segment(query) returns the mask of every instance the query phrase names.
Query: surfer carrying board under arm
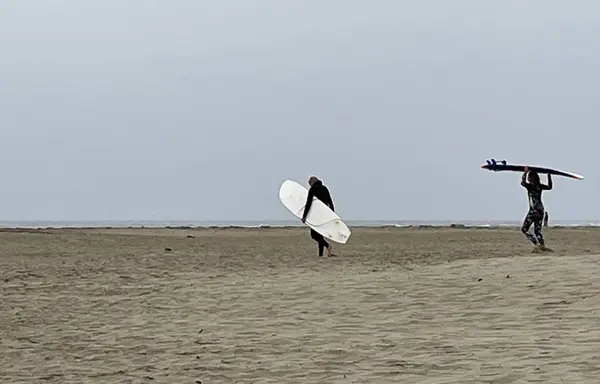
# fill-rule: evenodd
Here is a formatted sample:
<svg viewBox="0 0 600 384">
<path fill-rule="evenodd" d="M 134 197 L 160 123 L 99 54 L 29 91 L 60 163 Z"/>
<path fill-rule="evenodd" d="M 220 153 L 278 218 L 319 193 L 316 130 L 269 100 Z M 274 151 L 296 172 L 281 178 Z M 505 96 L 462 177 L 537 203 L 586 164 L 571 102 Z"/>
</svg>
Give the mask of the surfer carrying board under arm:
<svg viewBox="0 0 600 384">
<path fill-rule="evenodd" d="M 542 201 L 542 191 L 547 190 L 553 189 L 552 175 L 548 174 L 548 185 L 541 184 L 539 173 L 531 171 L 525 166 L 525 171 L 522 177 L 521 184 L 527 191 L 529 203 L 529 210 L 524 220 L 521 230 L 528 240 L 534 244 L 534 252 L 552 252 L 552 250 L 546 247 L 542 232 L 542 227 L 545 211 Z M 534 229 L 534 234 L 530 234 L 529 230 L 533 223 Z"/>
<path fill-rule="evenodd" d="M 306 202 L 302 219 L 302 222 L 305 223 L 308 214 L 312 205 L 313 198 L 317 198 L 326 205 L 334 212 L 334 204 L 328 189 L 316 176 L 310 176 L 308 183 L 310 187 L 308 191 L 307 201 Z M 312 229 L 311 230 L 311 238 L 318 243 L 319 258 L 323 257 L 324 248 L 328 250 L 328 256 L 336 256 L 332 252 L 332 247 L 321 234 Z"/>
</svg>

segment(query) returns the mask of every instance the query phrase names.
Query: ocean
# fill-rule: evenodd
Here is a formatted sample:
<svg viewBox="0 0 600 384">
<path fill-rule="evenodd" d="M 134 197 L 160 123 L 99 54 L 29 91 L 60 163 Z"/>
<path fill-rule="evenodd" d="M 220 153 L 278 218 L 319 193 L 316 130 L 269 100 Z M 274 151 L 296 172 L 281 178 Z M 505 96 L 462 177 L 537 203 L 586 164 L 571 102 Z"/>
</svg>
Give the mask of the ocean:
<svg viewBox="0 0 600 384">
<path fill-rule="evenodd" d="M 264 227 L 289 227 L 302 226 L 299 220 L 276 220 L 250 221 L 244 220 L 222 221 L 176 220 L 167 221 L 149 220 L 151 221 L 134 220 L 96 221 L 90 220 L 88 221 L 0 221 L 0 228 L 76 228 L 80 227 L 95 228 L 114 227 L 112 228 L 146 227 L 154 228 L 169 227 L 237 227 L 253 228 Z M 438 227 L 458 225 L 469 227 L 517 227 L 521 226 L 521 221 L 498 221 L 494 220 L 484 221 L 430 221 L 408 220 L 346 220 L 347 225 L 351 227 L 385 227 L 434 226 Z M 551 220 L 549 226 L 575 227 L 580 226 L 600 226 L 600 220 Z"/>
</svg>

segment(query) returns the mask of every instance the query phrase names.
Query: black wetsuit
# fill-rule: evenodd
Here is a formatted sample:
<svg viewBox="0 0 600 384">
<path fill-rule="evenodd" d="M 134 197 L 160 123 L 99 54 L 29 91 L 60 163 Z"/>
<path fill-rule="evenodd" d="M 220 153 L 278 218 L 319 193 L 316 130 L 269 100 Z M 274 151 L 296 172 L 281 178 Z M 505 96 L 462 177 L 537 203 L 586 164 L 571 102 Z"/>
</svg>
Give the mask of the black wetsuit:
<svg viewBox="0 0 600 384">
<path fill-rule="evenodd" d="M 529 210 L 524 220 L 521 230 L 530 241 L 535 245 L 545 245 L 544 239 L 542 233 L 542 223 L 544 218 L 545 210 L 542 201 L 542 191 L 552 189 L 552 181 L 550 177 L 549 180 L 548 185 L 540 184 L 542 183 L 532 184 L 527 182 L 527 172 L 522 177 L 521 185 L 527 190 L 529 202 Z M 534 234 L 529 233 L 529 229 L 533 223 L 534 227 Z"/>
<path fill-rule="evenodd" d="M 304 213 L 305 220 L 311 208 L 313 202 L 313 198 L 317 198 L 330 208 L 334 212 L 334 205 L 329 191 L 327 187 L 323 185 L 321 181 L 317 180 L 309 189 L 306 203 Z M 318 243 L 319 256 L 323 256 L 324 249 L 329 247 L 329 245 L 322 235 L 312 229 L 311 230 L 311 238 Z"/>
</svg>

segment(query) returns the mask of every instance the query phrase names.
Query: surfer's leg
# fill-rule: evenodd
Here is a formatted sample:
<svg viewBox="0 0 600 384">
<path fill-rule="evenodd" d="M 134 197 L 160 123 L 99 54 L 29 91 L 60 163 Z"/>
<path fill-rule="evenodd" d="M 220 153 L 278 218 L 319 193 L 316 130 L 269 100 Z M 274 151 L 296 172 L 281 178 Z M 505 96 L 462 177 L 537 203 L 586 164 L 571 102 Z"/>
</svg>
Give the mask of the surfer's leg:
<svg viewBox="0 0 600 384">
<path fill-rule="evenodd" d="M 542 231 L 543 214 L 542 214 L 538 216 L 540 217 L 536 217 L 534 223 L 534 234 L 540 246 L 540 247 L 544 248 L 545 247 L 545 243 Z"/>
<path fill-rule="evenodd" d="M 315 230 L 311 229 L 310 231 L 311 237 L 314 241 L 318 243 L 321 235 L 317 232 Z"/>
<path fill-rule="evenodd" d="M 311 238 L 318 243 L 319 256 L 322 257 L 323 255 L 324 250 L 327 246 L 327 242 L 324 239 L 322 235 L 312 229 L 311 230 Z"/>
<path fill-rule="evenodd" d="M 325 249 L 328 248 L 328 244 L 325 240 L 323 236 L 319 234 L 317 234 L 319 237 L 318 241 L 317 239 L 318 245 L 318 253 L 319 257 L 322 257 Z"/>
<path fill-rule="evenodd" d="M 522 233 L 526 236 L 529 241 L 531 241 L 534 245 L 538 245 L 537 237 L 528 232 L 531 226 L 534 222 L 534 218 L 533 213 L 534 212 L 530 211 L 525 218 L 521 228 Z"/>
<path fill-rule="evenodd" d="M 534 233 L 539 243 L 539 250 L 543 252 L 550 252 L 550 253 L 554 252 L 553 250 L 549 248 L 545 245 L 545 241 L 543 236 L 542 231 L 544 216 L 544 212 L 542 211 L 543 212 L 539 212 L 534 221 Z"/>
<path fill-rule="evenodd" d="M 331 247 L 329 243 L 326 241 L 324 237 L 322 237 L 322 241 L 321 243 L 323 247 L 323 249 L 327 249 L 328 256 L 330 256 L 332 255 L 331 251 Z"/>
</svg>

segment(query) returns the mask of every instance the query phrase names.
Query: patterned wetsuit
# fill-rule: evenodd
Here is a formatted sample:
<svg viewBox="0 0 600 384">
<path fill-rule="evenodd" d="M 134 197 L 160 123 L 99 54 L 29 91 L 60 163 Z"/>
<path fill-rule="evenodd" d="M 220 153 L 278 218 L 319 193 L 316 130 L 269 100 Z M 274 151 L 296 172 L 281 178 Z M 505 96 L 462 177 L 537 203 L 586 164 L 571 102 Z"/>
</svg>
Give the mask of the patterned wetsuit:
<svg viewBox="0 0 600 384">
<path fill-rule="evenodd" d="M 542 226 L 545 210 L 543 205 L 541 196 L 543 190 L 552 190 L 552 181 L 549 177 L 548 185 L 540 184 L 542 183 L 532 184 L 527 182 L 527 173 L 523 173 L 521 184 L 527 190 L 529 202 L 529 210 L 526 216 L 521 229 L 527 238 L 535 245 L 544 245 L 544 239 L 542 233 Z M 529 229 L 533 223 L 534 227 L 534 234 L 529 233 Z"/>
</svg>

